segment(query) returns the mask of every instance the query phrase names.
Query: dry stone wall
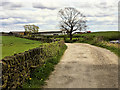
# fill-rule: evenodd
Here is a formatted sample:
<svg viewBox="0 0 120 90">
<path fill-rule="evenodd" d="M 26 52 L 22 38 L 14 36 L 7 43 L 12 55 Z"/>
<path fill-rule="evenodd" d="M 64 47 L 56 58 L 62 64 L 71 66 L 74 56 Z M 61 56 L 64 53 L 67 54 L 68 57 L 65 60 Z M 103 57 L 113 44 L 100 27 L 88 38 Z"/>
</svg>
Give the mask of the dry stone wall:
<svg viewBox="0 0 120 90">
<path fill-rule="evenodd" d="M 64 45 L 64 41 L 60 41 L 58 42 L 48 43 L 44 45 L 43 45 L 40 47 L 36 48 L 26 51 L 23 53 L 16 54 L 12 56 L 8 56 L 2 59 L 2 88 L 14 88 L 21 87 L 23 82 L 28 78 L 30 77 L 30 72 L 31 68 L 35 68 L 39 66 L 43 65 L 47 57 L 48 58 L 54 56 L 58 54 L 61 47 L 62 48 Z"/>
</svg>

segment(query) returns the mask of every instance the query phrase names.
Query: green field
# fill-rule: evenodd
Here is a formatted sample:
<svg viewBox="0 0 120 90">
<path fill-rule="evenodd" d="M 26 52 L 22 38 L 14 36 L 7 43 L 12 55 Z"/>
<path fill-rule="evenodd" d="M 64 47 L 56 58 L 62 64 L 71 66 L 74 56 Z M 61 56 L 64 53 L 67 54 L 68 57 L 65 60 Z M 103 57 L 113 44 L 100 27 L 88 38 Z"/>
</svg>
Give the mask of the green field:
<svg viewBox="0 0 120 90">
<path fill-rule="evenodd" d="M 30 40 L 22 38 L 11 36 L 0 36 L 0 41 L 2 38 L 2 57 L 0 57 L 0 59 L 5 58 L 3 57 L 13 55 L 17 53 L 21 53 L 25 51 L 29 51 L 27 50 L 37 47 L 41 44 L 42 44 L 42 43 L 38 41 Z"/>
<path fill-rule="evenodd" d="M 107 31 L 103 32 L 94 32 L 90 33 L 78 34 L 73 34 L 73 40 L 77 38 L 82 38 L 87 37 L 91 39 L 93 39 L 95 37 L 102 37 L 100 36 L 105 37 L 103 39 L 107 41 L 114 40 L 116 40 L 120 38 L 120 32 L 116 31 Z M 54 36 L 45 36 L 51 38 L 64 39 L 64 37 L 69 38 L 69 36 L 65 35 L 58 35 Z"/>
<path fill-rule="evenodd" d="M 108 31 L 104 32 L 95 32 L 91 33 L 79 34 L 73 36 L 75 37 L 79 37 L 86 36 L 90 38 L 99 37 L 103 37 L 103 39 L 107 41 L 114 40 L 118 40 L 120 37 L 120 32 L 116 31 Z"/>
</svg>

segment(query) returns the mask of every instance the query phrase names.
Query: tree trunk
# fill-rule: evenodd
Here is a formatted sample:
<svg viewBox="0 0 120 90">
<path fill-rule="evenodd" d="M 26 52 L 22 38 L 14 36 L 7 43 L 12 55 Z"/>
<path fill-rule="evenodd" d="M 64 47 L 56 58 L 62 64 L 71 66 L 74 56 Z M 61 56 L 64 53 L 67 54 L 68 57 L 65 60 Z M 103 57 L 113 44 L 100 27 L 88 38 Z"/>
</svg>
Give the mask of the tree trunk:
<svg viewBox="0 0 120 90">
<path fill-rule="evenodd" d="M 72 41 L 72 33 L 70 33 L 70 41 Z"/>
<path fill-rule="evenodd" d="M 72 36 L 73 26 L 71 24 L 70 36 L 70 41 L 72 41 Z"/>
</svg>

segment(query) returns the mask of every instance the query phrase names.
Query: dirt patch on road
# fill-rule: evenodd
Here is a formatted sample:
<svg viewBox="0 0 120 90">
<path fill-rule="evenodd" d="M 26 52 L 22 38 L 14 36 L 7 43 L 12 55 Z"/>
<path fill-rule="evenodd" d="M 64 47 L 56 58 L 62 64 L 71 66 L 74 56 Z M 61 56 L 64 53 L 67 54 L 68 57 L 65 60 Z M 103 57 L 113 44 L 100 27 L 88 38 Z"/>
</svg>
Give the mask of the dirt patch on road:
<svg viewBox="0 0 120 90">
<path fill-rule="evenodd" d="M 76 43 L 70 44 L 72 43 L 67 43 L 68 48 L 65 52 L 62 58 L 61 59 L 60 63 L 55 67 L 55 71 L 50 75 L 49 80 L 46 81 L 47 83 L 48 84 L 43 87 L 47 88 L 117 88 L 118 86 L 118 57 L 113 53 L 108 50 L 98 47 L 87 44 L 80 43 Z"/>
</svg>

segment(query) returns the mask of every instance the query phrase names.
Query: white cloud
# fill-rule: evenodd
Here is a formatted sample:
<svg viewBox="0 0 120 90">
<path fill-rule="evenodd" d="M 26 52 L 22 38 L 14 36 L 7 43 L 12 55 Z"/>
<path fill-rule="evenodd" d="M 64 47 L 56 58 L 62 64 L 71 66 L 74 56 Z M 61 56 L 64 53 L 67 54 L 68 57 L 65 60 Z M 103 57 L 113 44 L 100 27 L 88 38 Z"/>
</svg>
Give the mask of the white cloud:
<svg viewBox="0 0 120 90">
<path fill-rule="evenodd" d="M 5 0 L 4 2 L 2 1 L 3 4 L 2 5 L 0 4 L 3 8 L 1 9 L 3 9 L 0 13 L 0 21 L 1 22 L 4 29 L 9 30 L 8 28 L 14 29 L 15 30 L 19 29 L 23 29 L 23 25 L 28 24 L 34 24 L 39 26 L 41 30 L 50 29 L 58 29 L 58 21 L 57 14 L 60 9 L 66 7 L 74 7 L 78 9 L 80 11 L 87 16 L 88 24 L 89 25 L 90 25 L 91 30 L 102 28 L 101 29 L 112 29 L 114 25 L 114 28 L 117 28 L 118 6 L 118 2 L 119 0 L 81 0 L 63 0 L 65 1 L 57 0 Z M 112 28 L 109 26 L 112 25 Z M 102 24 L 102 27 L 101 26 Z"/>
</svg>

